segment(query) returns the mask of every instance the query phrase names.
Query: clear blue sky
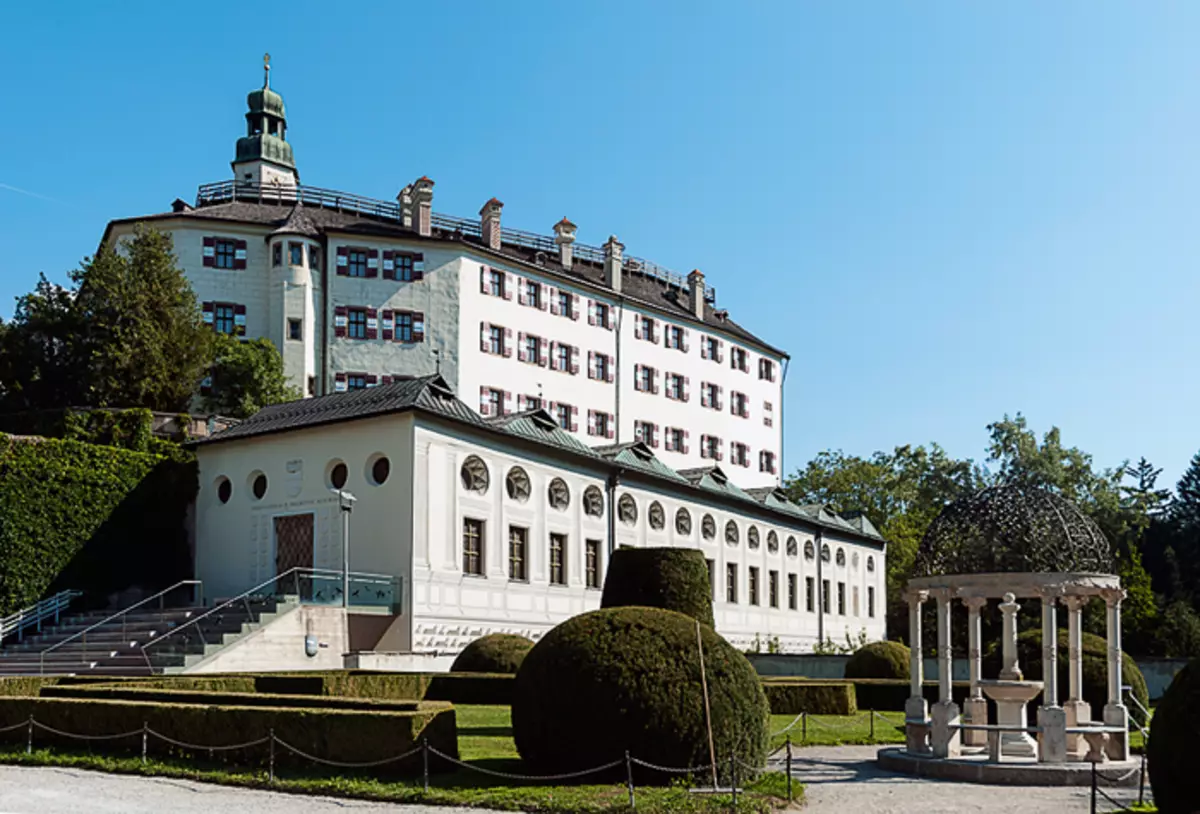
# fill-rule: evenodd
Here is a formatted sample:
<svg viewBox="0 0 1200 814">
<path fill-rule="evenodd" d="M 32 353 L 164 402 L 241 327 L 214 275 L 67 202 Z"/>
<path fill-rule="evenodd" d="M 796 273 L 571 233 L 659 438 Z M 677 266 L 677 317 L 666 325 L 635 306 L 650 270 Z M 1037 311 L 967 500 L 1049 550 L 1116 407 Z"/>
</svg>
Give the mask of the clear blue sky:
<svg viewBox="0 0 1200 814">
<path fill-rule="evenodd" d="M 273 84 L 286 98 L 292 142 L 304 182 L 388 199 L 421 173 L 436 180 L 435 210 L 470 216 L 493 194 L 505 202 L 505 224 L 545 232 L 564 214 L 580 225 L 580 239 L 596 244 L 615 232 L 632 252 L 682 272 L 701 267 L 734 318 L 793 355 L 786 387 L 786 467 L 789 472 L 825 447 L 859 453 L 936 439 L 956 455 L 982 458 L 987 422 L 1020 410 L 1040 432 L 1055 424 L 1105 466 L 1146 454 L 1173 483 L 1200 445 L 1198 213 L 1200 182 L 1200 3 L 1132 2 L 636 2 L 522 2 L 400 3 L 3 4 L 0 58 L 0 314 L 44 272 L 56 280 L 94 248 L 108 219 L 165 210 L 173 197 L 193 198 L 197 184 L 227 178 L 248 91 L 261 83 L 261 54 L 273 54 Z"/>
</svg>

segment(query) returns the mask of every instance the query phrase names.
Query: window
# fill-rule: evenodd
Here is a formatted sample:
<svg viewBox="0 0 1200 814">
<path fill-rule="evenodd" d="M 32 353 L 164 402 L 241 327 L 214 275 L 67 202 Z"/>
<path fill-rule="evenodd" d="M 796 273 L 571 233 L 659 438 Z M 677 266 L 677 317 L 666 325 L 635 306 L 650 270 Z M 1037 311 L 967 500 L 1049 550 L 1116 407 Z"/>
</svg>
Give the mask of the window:
<svg viewBox="0 0 1200 814">
<path fill-rule="evenodd" d="M 217 240 L 215 243 L 215 267 L 221 269 L 233 269 L 235 256 L 235 243 L 231 240 Z"/>
<path fill-rule="evenodd" d="M 861 617 L 860 602 L 860 591 L 858 586 L 852 586 L 852 597 L 851 612 L 854 617 Z"/>
<path fill-rule="evenodd" d="M 516 526 L 509 526 L 509 579 L 516 581 L 527 581 L 527 555 L 528 529 Z"/>
<path fill-rule="evenodd" d="M 813 560 L 815 557 L 815 548 L 812 540 L 805 541 L 804 554 L 806 560 Z"/>
<path fill-rule="evenodd" d="M 875 617 L 875 588 L 872 586 L 868 586 L 867 591 L 867 605 L 868 615 L 871 619 Z"/>
<path fill-rule="evenodd" d="M 669 373 L 665 375 L 666 383 L 666 394 L 669 399 L 680 401 L 687 401 L 687 396 L 685 389 L 685 384 L 686 378 L 679 374 Z"/>
<path fill-rule="evenodd" d="M 347 390 L 351 391 L 356 390 L 361 390 L 367 388 L 367 374 L 355 373 L 346 374 Z"/>
<path fill-rule="evenodd" d="M 746 418 L 749 417 L 748 397 L 746 394 L 736 391 L 731 391 L 731 413 L 740 417 Z"/>
<path fill-rule="evenodd" d="M 692 523 L 691 516 L 686 508 L 681 508 L 676 511 L 675 524 L 676 533 L 683 536 L 690 536 L 692 529 Z"/>
<path fill-rule="evenodd" d="M 541 341 L 539 337 L 530 335 L 525 335 L 525 361 L 534 364 L 541 364 L 541 359 L 540 351 L 541 345 Z"/>
<path fill-rule="evenodd" d="M 777 533 L 773 530 L 768 532 L 767 543 L 768 552 L 774 554 L 778 552 L 779 548 L 779 541 Z"/>
<path fill-rule="evenodd" d="M 630 495 L 626 493 L 622 495 L 618 502 L 618 516 L 623 524 L 632 526 L 636 524 L 638 516 L 638 510 L 636 500 Z"/>
<path fill-rule="evenodd" d="M 649 508 L 647 516 L 649 526 L 655 530 L 662 530 L 665 526 L 665 510 L 658 501 L 653 501 Z"/>
<path fill-rule="evenodd" d="M 414 259 L 413 255 L 401 254 L 394 255 L 394 266 L 395 278 L 400 281 L 411 282 L 414 278 Z"/>
<path fill-rule="evenodd" d="M 308 251 L 309 268 L 314 271 L 320 271 L 320 251 L 318 246 L 309 243 Z"/>
<path fill-rule="evenodd" d="M 541 308 L 541 297 L 542 293 L 541 284 L 532 280 L 526 280 L 526 294 L 525 301 L 527 305 L 537 308 Z"/>
<path fill-rule="evenodd" d="M 773 427 L 773 404 L 765 400 L 763 408 L 764 415 L 763 416 L 763 425 L 767 427 Z"/>
<path fill-rule="evenodd" d="M 394 322 L 395 340 L 401 342 L 414 342 L 414 321 L 412 312 L 399 311 L 395 313 Z"/>
<path fill-rule="evenodd" d="M 484 495 L 488 490 L 490 479 L 489 471 L 485 463 L 477 456 L 472 455 L 467 458 L 462 465 L 460 472 L 461 481 L 464 489 Z"/>
<path fill-rule="evenodd" d="M 656 432 L 657 426 L 651 422 L 637 421 L 635 424 L 635 438 L 650 446 L 655 447 L 658 445 Z"/>
<path fill-rule="evenodd" d="M 740 536 L 739 529 L 735 521 L 731 519 L 727 523 L 725 529 L 725 540 L 728 545 L 735 546 L 739 544 L 740 540 Z"/>
<path fill-rule="evenodd" d="M 588 410 L 588 433 L 592 435 L 597 435 L 603 438 L 612 438 L 613 434 L 613 418 L 611 413 L 603 413 L 598 410 Z"/>
<path fill-rule="evenodd" d="M 550 506 L 555 509 L 560 511 L 564 511 L 568 508 L 570 500 L 570 492 L 569 488 L 563 479 L 555 477 L 548 486 L 548 501 Z"/>
<path fill-rule="evenodd" d="M 806 610 L 809 612 L 814 612 L 815 608 L 815 602 L 814 593 L 815 583 L 813 577 L 805 577 L 806 595 Z"/>
<path fill-rule="evenodd" d="M 846 586 L 844 582 L 838 582 L 837 587 L 837 611 L 839 615 L 846 615 Z"/>
<path fill-rule="evenodd" d="M 559 426 L 563 429 L 569 431 L 573 431 L 573 420 L 574 408 L 568 404 L 558 403 L 556 406 L 556 415 Z"/>
<path fill-rule="evenodd" d="M 282 244 L 278 243 L 273 246 L 272 255 L 272 264 L 277 267 L 282 265 Z"/>
<path fill-rule="evenodd" d="M 787 556 L 794 557 L 798 555 L 798 542 L 794 536 L 789 536 L 787 540 L 786 546 Z"/>
<path fill-rule="evenodd" d="M 550 540 L 549 577 L 550 584 L 561 585 L 567 585 L 565 564 L 567 535 L 557 533 L 550 533 Z"/>
<path fill-rule="evenodd" d="M 587 539 L 585 543 L 585 583 L 587 588 L 601 588 L 601 568 L 600 557 L 601 541 L 597 539 Z"/>
<path fill-rule="evenodd" d="M 522 467 L 514 467 L 509 470 L 506 479 L 506 490 L 509 497 L 520 504 L 528 501 L 532 490 L 531 482 L 528 475 Z"/>
<path fill-rule="evenodd" d="M 537 410 L 543 408 L 543 401 L 541 397 L 535 396 L 525 396 L 523 397 L 526 410 Z"/>
<path fill-rule="evenodd" d="M 787 574 L 788 596 L 788 609 L 794 611 L 798 609 L 797 584 L 797 574 Z"/>
<path fill-rule="evenodd" d="M 715 539 L 717 533 L 715 520 L 711 514 L 705 514 L 702 519 L 702 535 L 705 540 L 711 540 Z"/>
<path fill-rule="evenodd" d="M 747 533 L 748 547 L 753 550 L 757 550 L 760 546 L 760 533 L 757 526 L 751 525 Z"/>
<path fill-rule="evenodd" d="M 728 563 L 726 569 L 726 580 L 727 584 L 726 597 L 726 601 L 730 603 L 737 603 L 738 599 L 737 570 L 737 565 L 733 563 Z"/>
<path fill-rule="evenodd" d="M 303 266 L 303 244 L 295 242 L 289 242 L 288 246 L 289 264 L 293 266 Z"/>
<path fill-rule="evenodd" d="M 504 298 L 506 293 L 505 288 L 506 276 L 503 271 L 491 270 L 489 274 L 489 289 L 492 296 Z"/>
<path fill-rule="evenodd" d="M 572 362 L 573 348 L 569 345 L 558 343 L 555 347 L 555 355 L 556 369 L 565 372 L 571 372 L 572 368 Z"/>
<path fill-rule="evenodd" d="M 719 437 L 705 435 L 701 437 L 702 457 L 716 460 L 720 460 L 722 456 L 721 449 L 722 442 Z"/>
<path fill-rule="evenodd" d="M 776 472 L 775 453 L 763 449 L 760 453 L 759 470 L 762 472 L 774 474 Z"/>
<path fill-rule="evenodd" d="M 686 432 L 682 429 L 678 428 L 667 428 L 664 433 L 664 442 L 666 451 L 687 452 L 685 440 L 686 436 Z"/>
<path fill-rule="evenodd" d="M 778 583 L 778 579 L 779 575 L 778 571 L 770 570 L 768 580 L 768 603 L 771 608 L 779 608 Z"/>
<path fill-rule="evenodd" d="M 348 276 L 365 278 L 367 275 L 367 252 L 363 250 L 350 250 L 348 253 Z"/>
<path fill-rule="evenodd" d="M 821 550 L 820 554 L 822 562 L 830 562 L 831 557 L 831 553 L 830 548 L 828 544 L 823 544 Z"/>
<path fill-rule="evenodd" d="M 387 480 L 390 474 L 390 460 L 386 457 L 380 456 L 371 464 L 371 480 L 374 485 L 383 485 Z"/>
<path fill-rule="evenodd" d="M 602 381 L 608 381 L 611 376 L 611 360 L 609 356 L 601 353 L 595 353 L 593 356 L 593 370 L 594 374 L 592 378 Z"/>
<path fill-rule="evenodd" d="M 875 562 L 873 556 L 868 556 L 867 561 L 867 572 L 875 572 Z"/>
<path fill-rule="evenodd" d="M 748 570 L 748 583 L 749 603 L 756 606 L 760 604 L 759 589 L 759 567 L 750 566 Z"/>
<path fill-rule="evenodd" d="M 573 307 L 574 295 L 565 291 L 559 291 L 557 297 L 559 314 L 570 318 L 574 318 Z"/>
<path fill-rule="evenodd" d="M 235 318 L 235 306 L 228 304 L 218 303 L 214 305 L 214 329 L 219 333 L 234 335 L 236 333 Z"/>
<path fill-rule="evenodd" d="M 639 338 L 654 342 L 656 341 L 656 320 L 649 317 L 642 316 L 640 319 L 640 331 Z"/>
<path fill-rule="evenodd" d="M 484 524 L 482 520 L 471 518 L 463 518 L 463 574 L 483 576 L 483 536 Z"/>
<path fill-rule="evenodd" d="M 594 517 L 599 517 L 603 516 L 604 504 L 604 498 L 599 488 L 595 486 L 590 486 L 585 489 L 583 496 L 583 503 L 585 514 Z"/>
<path fill-rule="evenodd" d="M 702 406 L 718 410 L 722 409 L 721 391 L 721 387 L 714 383 L 702 383 Z"/>
<path fill-rule="evenodd" d="M 491 354 L 498 355 L 504 355 L 505 347 L 505 328 L 493 325 L 488 328 L 488 349 Z"/>
<path fill-rule="evenodd" d="M 744 372 L 748 372 L 748 355 L 745 349 L 735 347 L 731 347 L 731 368 L 739 370 Z"/>
<path fill-rule="evenodd" d="M 611 318 L 611 314 L 610 305 L 603 303 L 594 303 L 595 324 L 607 329 L 612 327 Z"/>
<path fill-rule="evenodd" d="M 365 339 L 367 335 L 367 314 L 366 309 L 352 308 L 348 310 L 348 337 L 352 339 Z"/>
<path fill-rule="evenodd" d="M 489 414 L 495 416 L 504 415 L 504 391 L 497 389 L 492 389 L 487 392 L 487 401 L 489 409 Z"/>
<path fill-rule="evenodd" d="M 635 378 L 635 386 L 638 391 L 655 393 L 655 376 L 656 372 L 654 368 L 643 365 L 638 365 L 636 369 Z"/>
<path fill-rule="evenodd" d="M 830 613 L 830 580 L 822 580 L 821 587 L 821 602 L 823 611 L 826 615 Z"/>
<path fill-rule="evenodd" d="M 267 493 L 268 481 L 265 474 L 259 473 L 254 479 L 252 485 L 252 493 L 255 498 L 259 500 L 263 499 Z"/>
<path fill-rule="evenodd" d="M 335 489 L 340 490 L 345 486 L 348 476 L 348 468 L 344 462 L 339 462 L 331 469 L 329 478 L 330 486 Z"/>
<path fill-rule="evenodd" d="M 289 340 L 301 341 L 303 338 L 302 323 L 302 319 L 290 318 L 288 320 L 288 336 Z"/>
<path fill-rule="evenodd" d="M 749 467 L 749 447 L 745 444 L 738 442 L 732 442 L 731 447 L 731 462 L 737 465 L 745 467 Z"/>
<path fill-rule="evenodd" d="M 839 547 L 836 552 L 836 564 L 841 567 L 844 567 L 846 563 L 846 558 L 845 553 L 843 548 Z"/>
<path fill-rule="evenodd" d="M 704 337 L 702 349 L 702 357 L 716 361 L 721 361 L 721 341 L 713 337 Z"/>
<path fill-rule="evenodd" d="M 763 358 L 759 360 L 758 369 L 758 376 L 760 380 L 774 381 L 774 364 L 770 359 Z"/>
<path fill-rule="evenodd" d="M 666 326 L 664 339 L 666 347 L 679 350 L 686 351 L 685 340 L 685 333 L 683 328 L 676 326 Z"/>
<path fill-rule="evenodd" d="M 716 601 L 717 597 L 716 593 L 717 587 L 715 583 L 715 561 L 712 559 L 706 559 L 707 570 L 710 583 L 710 596 L 712 601 Z"/>
<path fill-rule="evenodd" d="M 227 478 L 223 477 L 218 481 L 217 493 L 218 499 L 222 504 L 226 503 L 230 500 L 232 493 L 232 482 Z"/>
</svg>

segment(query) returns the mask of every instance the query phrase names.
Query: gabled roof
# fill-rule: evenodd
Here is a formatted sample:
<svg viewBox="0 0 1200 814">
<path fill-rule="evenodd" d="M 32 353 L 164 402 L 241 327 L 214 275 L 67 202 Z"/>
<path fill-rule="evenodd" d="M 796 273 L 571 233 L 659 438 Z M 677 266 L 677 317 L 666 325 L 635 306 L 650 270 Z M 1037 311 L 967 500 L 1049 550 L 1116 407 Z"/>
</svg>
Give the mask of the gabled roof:
<svg viewBox="0 0 1200 814">
<path fill-rule="evenodd" d="M 679 471 L 679 475 L 694 485 L 700 488 L 746 500 L 754 500 L 749 494 L 732 483 L 724 471 L 717 465 L 688 469 Z"/>
<path fill-rule="evenodd" d="M 848 511 L 840 514 L 841 518 L 859 531 L 867 535 L 882 538 L 882 536 L 878 530 L 866 515 L 866 514 L 860 511 Z"/>
<path fill-rule="evenodd" d="M 501 428 L 514 435 L 520 436 L 536 442 L 546 444 L 581 454 L 592 455 L 593 451 L 564 429 L 557 422 L 545 409 L 538 408 L 500 416 L 490 417 L 484 420 L 490 425 Z"/>
<path fill-rule="evenodd" d="M 284 223 L 273 231 L 272 235 L 292 234 L 313 237 L 317 236 L 321 233 L 311 215 L 306 211 L 302 202 L 298 201 L 293 207 Z"/>
<path fill-rule="evenodd" d="M 604 459 L 628 468 L 682 483 L 686 482 L 684 478 L 661 462 L 643 441 L 607 445 L 593 448 L 594 452 Z"/>
</svg>

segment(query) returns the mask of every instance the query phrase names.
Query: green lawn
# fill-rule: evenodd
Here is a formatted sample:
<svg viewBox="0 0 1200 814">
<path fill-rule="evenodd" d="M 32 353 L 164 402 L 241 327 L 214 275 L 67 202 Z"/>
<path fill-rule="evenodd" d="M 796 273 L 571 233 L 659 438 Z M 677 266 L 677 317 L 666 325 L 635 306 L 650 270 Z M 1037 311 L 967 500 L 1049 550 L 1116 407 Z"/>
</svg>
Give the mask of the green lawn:
<svg viewBox="0 0 1200 814">
<path fill-rule="evenodd" d="M 831 715 L 808 715 L 807 721 L 797 720 L 795 715 L 771 715 L 772 750 L 784 744 L 789 737 L 794 747 L 826 745 L 904 743 L 903 722 L 904 712 L 880 712 L 860 711 L 855 715 L 849 716 Z M 872 716 L 874 716 L 874 725 L 872 730 Z"/>
</svg>

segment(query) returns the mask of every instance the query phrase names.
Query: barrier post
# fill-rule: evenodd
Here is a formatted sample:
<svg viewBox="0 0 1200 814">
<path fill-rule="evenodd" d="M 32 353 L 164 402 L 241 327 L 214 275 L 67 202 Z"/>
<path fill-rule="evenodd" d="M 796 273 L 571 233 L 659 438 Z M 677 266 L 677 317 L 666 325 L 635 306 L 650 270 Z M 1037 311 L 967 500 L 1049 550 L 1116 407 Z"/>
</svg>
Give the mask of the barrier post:
<svg viewBox="0 0 1200 814">
<path fill-rule="evenodd" d="M 632 771 L 632 763 L 629 751 L 626 749 L 624 754 L 625 760 L 627 779 L 627 784 L 630 808 L 633 809 L 636 807 L 634 785 Z"/>
<path fill-rule="evenodd" d="M 870 738 L 873 742 L 875 739 L 875 714 L 873 709 L 869 711 L 870 721 Z"/>
<path fill-rule="evenodd" d="M 803 712 L 801 720 L 802 724 L 802 742 L 807 742 L 807 712 Z"/>
<path fill-rule="evenodd" d="M 1144 806 L 1144 791 L 1146 775 L 1146 761 L 1145 744 L 1143 744 L 1143 751 L 1141 757 L 1141 766 L 1139 778 L 1139 785 L 1138 806 Z"/>
<path fill-rule="evenodd" d="M 142 734 L 141 757 L 143 765 L 147 762 L 147 751 L 148 729 L 148 723 L 144 721 L 143 726 Z"/>
<path fill-rule="evenodd" d="M 30 715 L 28 723 L 27 738 L 27 755 L 32 753 L 33 732 L 34 724 L 34 719 L 32 715 Z"/>
<path fill-rule="evenodd" d="M 423 767 L 423 790 L 426 795 L 429 791 L 429 749 L 427 736 L 422 736 L 422 743 Z"/>
<path fill-rule="evenodd" d="M 275 739 L 273 727 L 269 729 L 269 782 L 273 783 L 275 779 Z"/>
<path fill-rule="evenodd" d="M 1090 810 L 1090 814 L 1096 814 L 1097 810 L 1097 778 L 1096 763 L 1094 760 L 1091 764 L 1091 787 Z"/>
<path fill-rule="evenodd" d="M 737 772 L 736 753 L 731 752 L 730 759 L 731 777 L 731 811 L 736 812 L 737 808 Z"/>
<path fill-rule="evenodd" d="M 790 739 L 790 733 L 786 741 L 786 762 L 787 784 L 787 790 L 788 802 L 791 803 L 793 799 L 792 778 L 792 751 Z"/>
</svg>

